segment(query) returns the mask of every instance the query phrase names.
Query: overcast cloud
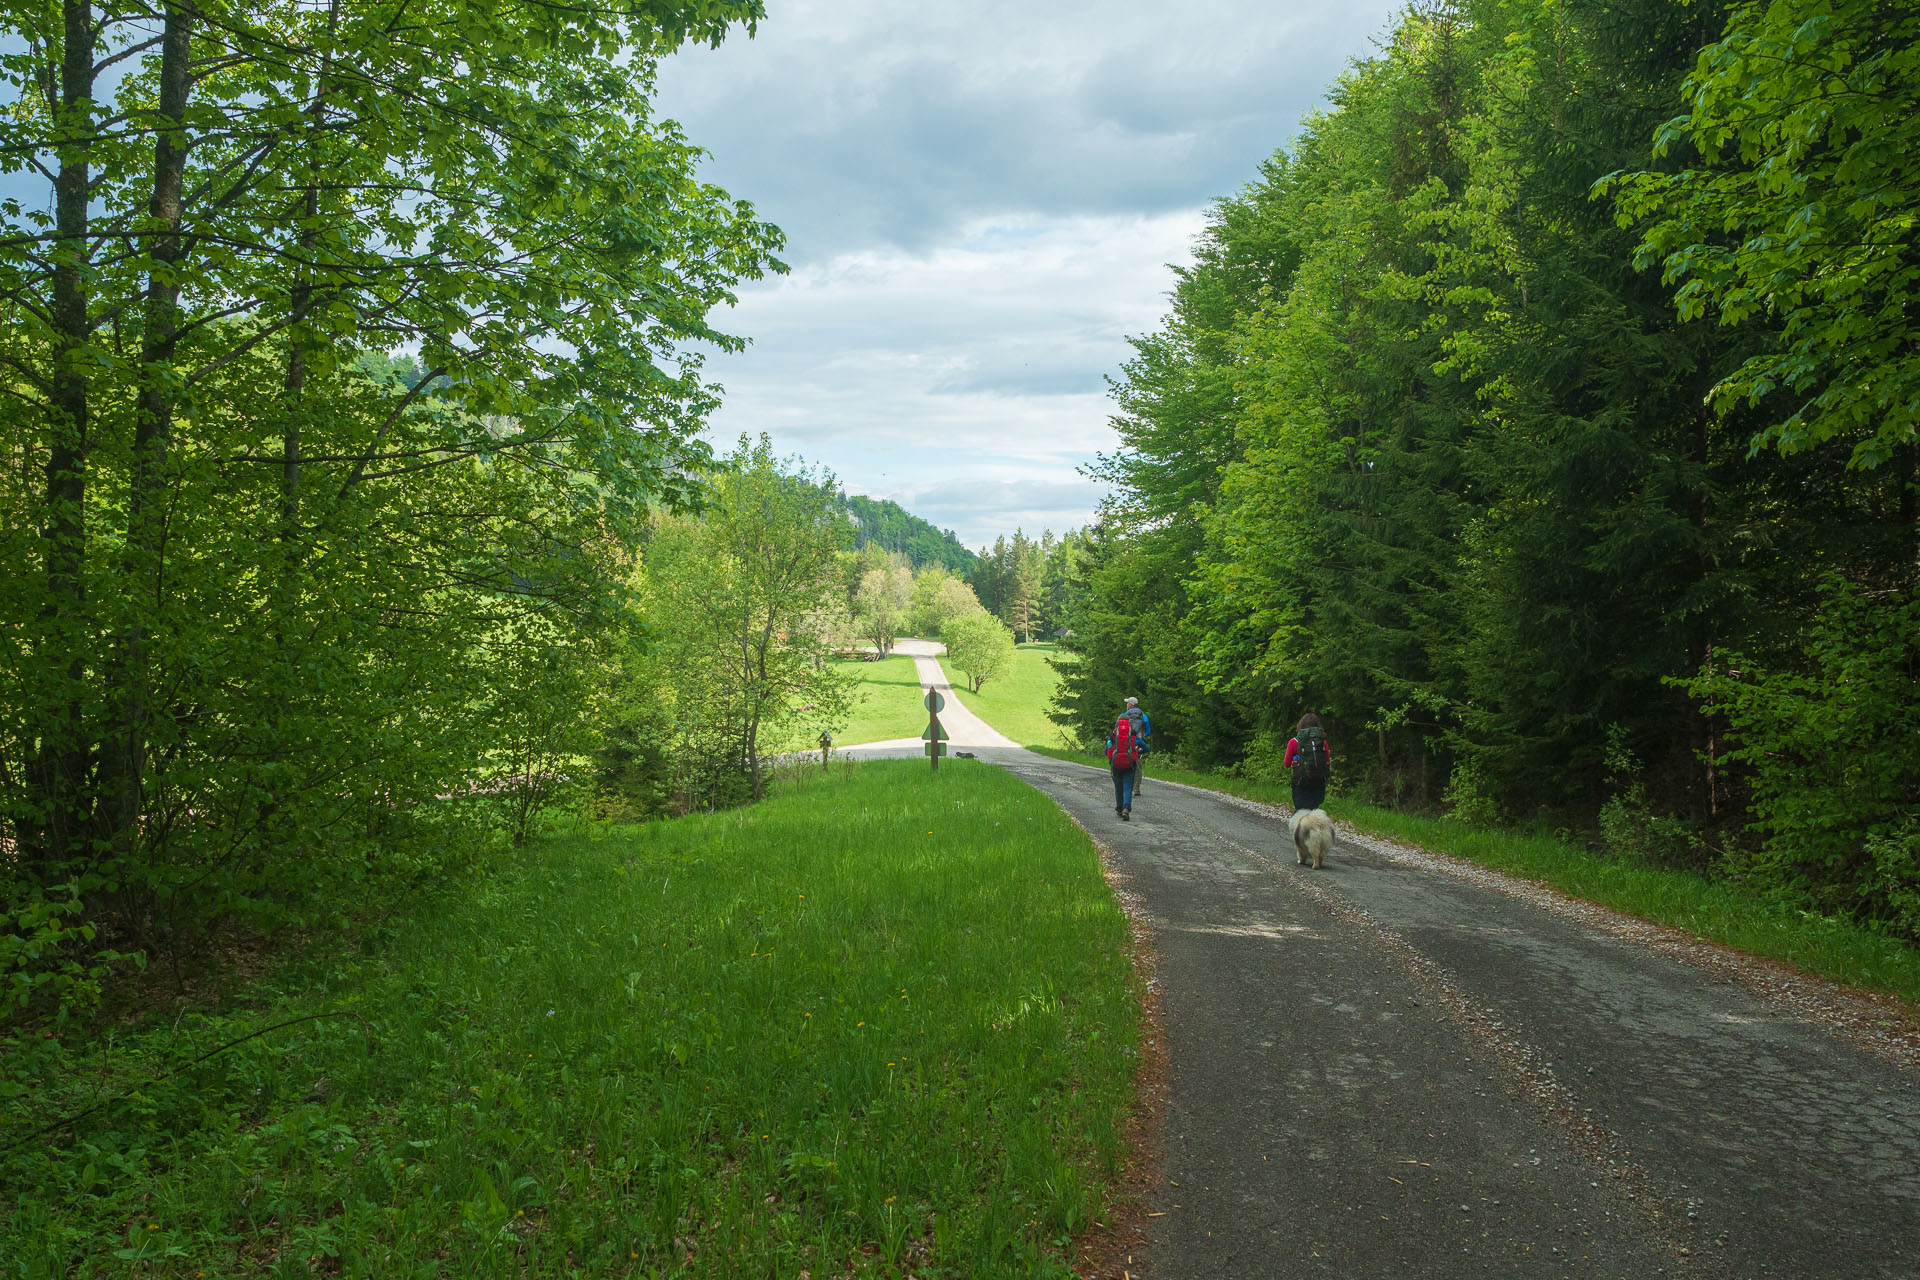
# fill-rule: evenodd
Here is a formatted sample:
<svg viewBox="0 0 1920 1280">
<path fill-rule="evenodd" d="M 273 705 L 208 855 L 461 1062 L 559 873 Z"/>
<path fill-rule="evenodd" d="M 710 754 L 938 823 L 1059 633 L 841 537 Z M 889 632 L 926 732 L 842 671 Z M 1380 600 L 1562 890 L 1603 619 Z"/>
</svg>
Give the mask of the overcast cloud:
<svg viewBox="0 0 1920 1280">
<path fill-rule="evenodd" d="M 711 433 L 722 446 L 741 432 L 768 431 L 780 448 L 831 467 L 847 490 L 894 500 L 977 547 L 1014 528 L 1063 530 L 1089 519 L 1101 492 L 1074 469 L 1114 443 L 1103 381 L 1127 358 L 1126 336 L 1152 330 L 1165 308 L 1170 264 L 1184 260 L 1210 201 L 1247 183 L 1351 59 L 1369 54 L 1400 1 L 1192 0 L 1188 3 L 1056 3 L 1045 10 L 996 0 L 939 6 L 865 0 L 773 0 L 757 37 L 675 55 L 660 70 L 660 108 L 713 154 L 705 174 L 787 231 L 791 275 L 748 288 L 723 326 L 753 339 L 745 355 L 714 357 L 709 371 L 728 391 Z"/>
</svg>

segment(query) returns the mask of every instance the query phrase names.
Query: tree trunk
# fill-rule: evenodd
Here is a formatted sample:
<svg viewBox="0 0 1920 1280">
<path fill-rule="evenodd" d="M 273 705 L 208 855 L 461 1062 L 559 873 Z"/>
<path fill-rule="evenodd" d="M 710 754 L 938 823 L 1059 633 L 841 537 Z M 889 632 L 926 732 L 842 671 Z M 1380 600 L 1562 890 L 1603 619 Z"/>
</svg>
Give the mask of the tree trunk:
<svg viewBox="0 0 1920 1280">
<path fill-rule="evenodd" d="M 757 748 L 758 716 L 750 713 L 746 726 L 746 752 L 749 763 L 752 799 L 757 804 L 763 797 L 763 779 Z"/>
<path fill-rule="evenodd" d="M 56 232 L 50 287 L 57 356 L 50 391 L 49 449 L 45 472 L 46 519 L 43 531 L 47 593 L 39 650 L 49 688 L 38 715 L 36 754 L 31 766 L 32 830 L 22 844 L 28 866 L 44 875 L 57 875 L 56 864 L 76 849 L 83 834 L 86 754 L 82 706 L 86 676 L 84 568 L 87 536 L 84 507 L 89 440 L 89 390 L 81 351 L 91 339 L 87 274 L 92 123 L 90 103 L 93 95 L 95 36 L 90 3 L 70 0 L 64 6 L 64 28 L 57 100 L 58 168 L 55 180 Z"/>
<path fill-rule="evenodd" d="M 164 545 L 165 471 L 175 407 L 173 369 L 179 327 L 180 269 L 187 255 L 181 230 L 184 177 L 189 144 L 184 121 L 190 87 L 192 11 L 170 6 L 165 17 L 158 94 L 159 125 L 149 212 L 156 225 L 147 249 L 152 264 L 146 288 L 141 370 L 130 472 L 127 540 L 123 566 L 136 620 L 160 616 Z M 151 644 L 144 621 L 135 620 L 121 636 L 108 699 L 114 716 L 103 756 L 101 835 L 115 846 L 124 846 L 134 831 L 143 802 L 145 766 L 151 722 Z"/>
<path fill-rule="evenodd" d="M 1909 539 L 1909 569 L 1914 590 L 1920 594 L 1920 441 L 1912 441 L 1900 447 L 1897 454 L 1896 474 L 1899 487 L 1899 519 Z"/>
</svg>

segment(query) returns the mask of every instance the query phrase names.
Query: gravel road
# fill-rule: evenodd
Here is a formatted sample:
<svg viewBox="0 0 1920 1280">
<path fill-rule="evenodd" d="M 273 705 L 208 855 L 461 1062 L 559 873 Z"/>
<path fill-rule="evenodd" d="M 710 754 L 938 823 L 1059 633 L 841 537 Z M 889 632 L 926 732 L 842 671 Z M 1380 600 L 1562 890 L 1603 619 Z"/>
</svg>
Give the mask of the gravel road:
<svg viewBox="0 0 1920 1280">
<path fill-rule="evenodd" d="M 1755 984 L 1737 964 L 1696 963 L 1685 948 L 1650 944 L 1651 929 L 1502 876 L 1343 833 L 1323 872 L 1297 867 L 1276 811 L 1150 778 L 1129 825 L 1116 821 L 1106 773 L 1018 751 L 980 751 L 1052 797 L 1095 836 L 1150 930 L 1168 1059 L 1161 1157 L 1131 1275 L 1156 1280 L 1252 1277 L 1920 1277 L 1920 1074 L 1910 1040 L 1875 1032 L 1874 1006 L 1836 1020 L 1846 996 L 1795 1000 L 1791 983 Z"/>
</svg>

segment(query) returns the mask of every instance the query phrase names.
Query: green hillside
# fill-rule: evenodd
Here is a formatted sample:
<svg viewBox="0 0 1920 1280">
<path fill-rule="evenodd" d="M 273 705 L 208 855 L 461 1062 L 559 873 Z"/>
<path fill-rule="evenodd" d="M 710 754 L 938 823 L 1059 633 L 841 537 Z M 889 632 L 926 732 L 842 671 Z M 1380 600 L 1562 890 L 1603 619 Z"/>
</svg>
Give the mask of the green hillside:
<svg viewBox="0 0 1920 1280">
<path fill-rule="evenodd" d="M 950 530 L 940 530 L 888 500 L 878 500 L 862 495 L 842 495 L 842 504 L 856 527 L 857 546 L 876 545 L 886 550 L 904 554 L 916 570 L 936 565 L 963 577 L 970 572 L 977 558 Z"/>
</svg>

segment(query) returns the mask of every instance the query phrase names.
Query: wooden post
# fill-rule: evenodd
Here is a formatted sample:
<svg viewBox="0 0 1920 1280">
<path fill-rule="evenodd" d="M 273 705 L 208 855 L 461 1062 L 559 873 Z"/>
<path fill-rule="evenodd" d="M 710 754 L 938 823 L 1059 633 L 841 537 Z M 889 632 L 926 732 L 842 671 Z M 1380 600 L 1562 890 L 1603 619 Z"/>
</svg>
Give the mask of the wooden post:
<svg viewBox="0 0 1920 1280">
<path fill-rule="evenodd" d="M 830 733 L 823 731 L 819 739 L 822 757 L 823 770 L 829 767 L 829 761 L 832 741 Z"/>
</svg>

